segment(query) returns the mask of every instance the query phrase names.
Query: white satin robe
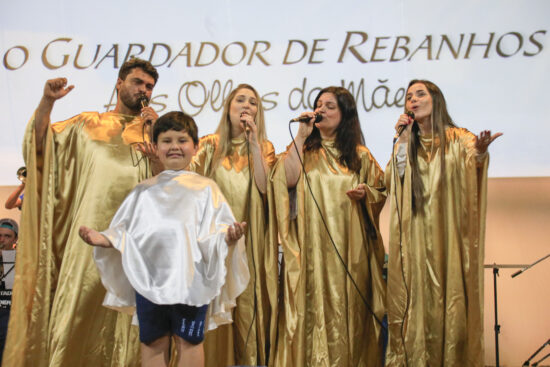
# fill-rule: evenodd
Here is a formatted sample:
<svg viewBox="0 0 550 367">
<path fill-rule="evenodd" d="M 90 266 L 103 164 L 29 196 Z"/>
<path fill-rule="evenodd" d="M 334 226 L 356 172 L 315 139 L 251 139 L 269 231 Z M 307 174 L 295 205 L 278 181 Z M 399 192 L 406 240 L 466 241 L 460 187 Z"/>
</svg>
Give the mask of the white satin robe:
<svg viewBox="0 0 550 367">
<path fill-rule="evenodd" d="M 236 221 L 223 195 L 213 180 L 188 171 L 176 171 L 166 170 L 157 176 L 142 182 L 128 195 L 113 218 L 109 229 L 102 232 L 111 242 L 114 248 L 94 248 L 94 257 L 103 284 L 107 290 L 103 305 L 123 312 L 135 313 L 135 291 L 152 302 L 158 304 L 183 304 L 195 306 L 209 304 L 205 330 L 211 330 L 223 324 L 232 322 L 231 309 L 235 307 L 237 296 L 244 291 L 249 280 L 249 273 L 244 243 L 242 238 L 233 246 L 228 246 L 225 240 L 227 228 Z"/>
</svg>

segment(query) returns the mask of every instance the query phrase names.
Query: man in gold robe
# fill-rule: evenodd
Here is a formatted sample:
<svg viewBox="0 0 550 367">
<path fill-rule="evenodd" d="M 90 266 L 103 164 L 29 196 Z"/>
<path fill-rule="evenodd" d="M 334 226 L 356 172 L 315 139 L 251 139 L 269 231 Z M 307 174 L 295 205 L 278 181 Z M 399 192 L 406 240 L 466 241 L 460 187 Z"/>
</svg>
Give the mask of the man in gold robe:
<svg viewBox="0 0 550 367">
<path fill-rule="evenodd" d="M 149 175 L 150 168 L 147 161 L 134 149 L 137 143 L 149 140 L 146 121 L 153 121 L 158 117 L 151 107 L 143 107 L 143 101 L 149 100 L 158 77 L 157 71 L 148 61 L 132 59 L 122 65 L 116 85 L 117 103 L 114 111 L 104 113 L 90 112 L 82 113 L 66 121 L 50 124 L 50 115 L 55 101 L 69 93 L 74 87 L 68 86 L 65 78 L 47 80 L 40 103 L 29 123 L 24 138 L 23 151 L 28 171 L 17 263 L 12 311 L 3 362 L 4 366 L 139 366 L 138 329 L 131 326 L 131 317 L 101 306 L 105 292 L 92 257 L 92 249 L 78 237 L 78 226 L 85 225 L 97 228 L 107 228 L 120 203 L 137 183 Z"/>
</svg>

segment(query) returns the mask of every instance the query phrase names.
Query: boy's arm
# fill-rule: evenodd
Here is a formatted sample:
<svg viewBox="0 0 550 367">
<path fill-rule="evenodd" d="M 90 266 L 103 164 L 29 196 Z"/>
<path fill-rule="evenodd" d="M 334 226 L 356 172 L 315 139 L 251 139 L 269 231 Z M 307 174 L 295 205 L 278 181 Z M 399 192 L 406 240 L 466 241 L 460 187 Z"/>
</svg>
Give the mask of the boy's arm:
<svg viewBox="0 0 550 367">
<path fill-rule="evenodd" d="M 229 246 L 235 245 L 236 242 L 242 237 L 245 232 L 247 227 L 247 223 L 245 222 L 236 222 L 232 225 L 234 226 L 229 226 L 227 231 L 226 233 L 225 240 Z"/>
<path fill-rule="evenodd" d="M 164 170 L 164 166 L 158 157 L 157 148 L 153 143 L 147 142 L 138 143 L 136 149 L 142 153 L 147 157 L 148 157 L 151 163 L 151 167 L 152 175 L 155 176 Z"/>
<path fill-rule="evenodd" d="M 79 230 L 79 234 L 82 239 L 88 244 L 92 246 L 95 246 L 108 248 L 112 248 L 113 246 L 109 239 L 97 231 L 92 229 L 85 226 L 81 226 Z"/>
</svg>

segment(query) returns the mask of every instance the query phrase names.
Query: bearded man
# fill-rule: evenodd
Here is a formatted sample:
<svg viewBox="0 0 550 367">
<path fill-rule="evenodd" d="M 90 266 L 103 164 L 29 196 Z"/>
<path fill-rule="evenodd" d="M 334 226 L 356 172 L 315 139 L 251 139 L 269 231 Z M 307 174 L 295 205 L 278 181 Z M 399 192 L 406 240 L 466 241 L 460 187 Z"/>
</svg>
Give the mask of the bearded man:
<svg viewBox="0 0 550 367">
<path fill-rule="evenodd" d="M 126 62 L 121 66 L 116 84 L 117 104 L 113 111 L 103 113 L 85 112 L 65 121 L 50 124 L 50 114 L 56 101 L 66 96 L 75 87 L 67 84 L 66 77 L 46 81 L 42 98 L 27 127 L 24 140 L 23 151 L 28 171 L 16 268 L 16 273 L 7 343 L 3 361 L 5 366 L 139 366 L 139 348 L 138 329 L 131 325 L 131 317 L 101 306 L 105 292 L 94 263 L 90 246 L 85 246 L 78 234 L 78 227 L 83 224 L 96 228 L 107 228 L 120 203 L 137 183 L 150 175 L 151 168 L 148 161 L 136 148 L 137 144 L 149 141 L 147 122 L 156 120 L 158 114 L 144 103 L 150 99 L 158 77 L 157 71 L 149 62 L 135 58 Z"/>
</svg>

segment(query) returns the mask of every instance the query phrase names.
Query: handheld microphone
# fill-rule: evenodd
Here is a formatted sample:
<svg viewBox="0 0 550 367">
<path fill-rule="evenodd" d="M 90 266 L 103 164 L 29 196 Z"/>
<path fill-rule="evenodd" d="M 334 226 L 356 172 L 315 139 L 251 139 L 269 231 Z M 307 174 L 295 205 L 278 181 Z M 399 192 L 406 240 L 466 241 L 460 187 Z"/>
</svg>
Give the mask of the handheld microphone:
<svg viewBox="0 0 550 367">
<path fill-rule="evenodd" d="M 141 105 L 141 108 L 144 108 L 148 106 L 149 104 L 149 100 L 145 95 L 141 95 L 138 99 Z M 152 121 L 150 120 L 146 120 L 145 123 L 147 124 L 151 124 Z"/>
<path fill-rule="evenodd" d="M 400 136 L 407 127 L 409 125 L 400 125 L 394 137 L 393 141 L 394 145 L 395 143 Z M 414 122 L 415 116 L 414 112 L 410 111 L 407 111 L 406 113 L 409 117 L 413 119 Z"/>
<path fill-rule="evenodd" d="M 246 112 L 241 112 L 240 116 L 241 120 L 242 124 L 243 122 L 244 128 L 246 134 L 247 136 L 250 131 L 250 128 L 246 122 L 242 120 L 242 118 L 245 113 Z M 247 111 L 246 114 L 249 114 Z"/>
<path fill-rule="evenodd" d="M 142 108 L 147 107 L 149 103 L 149 102 L 148 98 L 144 95 L 141 95 L 138 99 L 138 100 L 140 103 Z"/>
<path fill-rule="evenodd" d="M 290 122 L 298 122 L 305 123 L 309 122 L 311 118 L 307 116 L 302 116 L 304 117 L 297 117 L 290 120 Z M 320 122 L 322 119 L 322 115 L 318 113 L 316 113 L 314 123 Z"/>
</svg>

